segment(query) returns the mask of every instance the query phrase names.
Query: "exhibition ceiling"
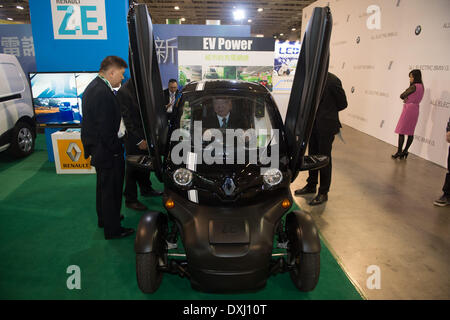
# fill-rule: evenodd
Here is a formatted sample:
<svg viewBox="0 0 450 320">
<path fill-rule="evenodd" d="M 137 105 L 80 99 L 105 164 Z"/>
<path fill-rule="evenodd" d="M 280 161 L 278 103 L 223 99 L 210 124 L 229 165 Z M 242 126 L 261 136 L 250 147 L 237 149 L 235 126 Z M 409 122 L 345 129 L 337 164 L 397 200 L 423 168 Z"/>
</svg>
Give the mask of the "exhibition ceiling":
<svg viewBox="0 0 450 320">
<path fill-rule="evenodd" d="M 300 38 L 300 34 L 302 18 L 302 9 L 315 1 L 313 0 L 283 0 L 271 1 L 249 0 L 242 1 L 222 0 L 138 0 L 139 3 L 146 3 L 153 19 L 153 23 L 161 24 L 165 24 L 167 19 L 179 19 L 184 18 L 181 24 L 205 24 L 207 20 L 220 20 L 222 25 L 230 25 L 243 24 L 250 25 L 252 35 L 260 34 L 266 37 L 276 37 L 280 39 L 288 39 L 295 40 Z M 0 6 L 0 19 L 4 20 L 13 19 L 9 22 L 30 23 L 29 10 L 29 1 L 17 0 L 2 0 Z M 243 15 L 239 20 L 235 20 L 234 13 L 240 9 Z"/>
</svg>

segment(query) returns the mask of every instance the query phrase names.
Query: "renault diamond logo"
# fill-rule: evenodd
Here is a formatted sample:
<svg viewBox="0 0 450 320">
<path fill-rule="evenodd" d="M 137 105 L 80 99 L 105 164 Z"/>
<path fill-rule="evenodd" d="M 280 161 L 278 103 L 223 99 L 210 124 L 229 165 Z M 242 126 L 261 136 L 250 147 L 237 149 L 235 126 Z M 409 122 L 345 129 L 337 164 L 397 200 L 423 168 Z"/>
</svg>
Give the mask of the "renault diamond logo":
<svg viewBox="0 0 450 320">
<path fill-rule="evenodd" d="M 79 159 L 81 155 L 81 150 L 77 144 L 73 142 L 68 146 L 68 148 L 66 152 L 69 157 L 73 162 L 77 162 Z"/>
<path fill-rule="evenodd" d="M 228 196 L 232 195 L 236 187 L 235 186 L 234 181 L 230 178 L 226 178 L 224 183 L 222 187 L 223 190 L 227 196 Z"/>
</svg>

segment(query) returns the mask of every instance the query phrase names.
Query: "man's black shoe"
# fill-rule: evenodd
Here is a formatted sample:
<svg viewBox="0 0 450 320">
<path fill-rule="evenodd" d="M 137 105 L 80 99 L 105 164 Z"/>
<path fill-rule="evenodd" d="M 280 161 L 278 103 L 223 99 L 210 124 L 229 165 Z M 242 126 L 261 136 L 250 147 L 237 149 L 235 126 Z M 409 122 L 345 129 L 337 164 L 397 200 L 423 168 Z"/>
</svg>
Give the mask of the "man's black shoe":
<svg viewBox="0 0 450 320">
<path fill-rule="evenodd" d="M 145 205 L 140 202 L 136 200 L 137 201 L 131 202 L 127 202 L 125 203 L 126 207 L 135 210 L 140 211 L 144 211 L 148 209 Z"/>
<path fill-rule="evenodd" d="M 134 233 L 135 231 L 134 229 L 130 228 L 123 228 L 122 226 L 121 231 L 119 234 L 111 236 L 105 236 L 105 238 L 106 240 L 115 239 L 123 238 L 128 236 Z"/>
<path fill-rule="evenodd" d="M 99 228 L 103 228 L 104 227 L 103 223 L 99 222 L 98 221 L 98 226 Z M 122 215 L 120 215 L 120 220 L 121 222 L 124 218 L 124 216 Z"/>
<path fill-rule="evenodd" d="M 307 185 L 301 189 L 299 189 L 295 190 L 295 195 L 301 195 L 312 194 L 316 193 L 316 187 L 314 186 Z"/>
<path fill-rule="evenodd" d="M 153 189 L 154 188 L 149 188 L 151 189 L 146 190 L 143 192 L 141 192 L 141 195 L 145 197 L 161 196 L 163 193 L 162 191 L 158 191 Z"/>
<path fill-rule="evenodd" d="M 314 206 L 322 204 L 328 200 L 328 198 L 327 194 L 318 194 L 314 199 L 309 202 L 309 205 Z"/>
</svg>

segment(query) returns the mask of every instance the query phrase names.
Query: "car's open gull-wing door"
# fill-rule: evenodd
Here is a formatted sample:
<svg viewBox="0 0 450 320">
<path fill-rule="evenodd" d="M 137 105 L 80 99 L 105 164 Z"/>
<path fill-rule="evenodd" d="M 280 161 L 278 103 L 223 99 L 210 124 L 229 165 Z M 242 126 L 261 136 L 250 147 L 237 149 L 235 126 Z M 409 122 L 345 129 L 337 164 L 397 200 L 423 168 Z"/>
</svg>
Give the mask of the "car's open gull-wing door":
<svg viewBox="0 0 450 320">
<path fill-rule="evenodd" d="M 327 76 L 329 57 L 329 45 L 332 26 L 332 16 L 328 7 L 322 8 L 314 8 L 312 16 L 307 26 L 303 40 L 292 87 L 285 122 L 285 129 L 290 156 L 290 167 L 292 171 L 292 181 L 295 179 L 299 171 L 315 169 L 319 168 L 327 164 L 329 160 L 328 157 L 311 155 L 305 157 L 306 148 L 310 137 L 315 118 L 316 113 L 321 97 Z"/>
<path fill-rule="evenodd" d="M 135 85 L 138 103 L 140 110 L 146 140 L 149 147 L 149 153 L 150 157 L 135 157 L 136 164 L 153 169 L 158 179 L 162 181 L 162 157 L 165 151 L 167 140 L 168 125 L 166 113 L 164 109 L 164 97 L 159 67 L 158 63 L 151 19 L 145 4 L 131 4 L 128 16 L 128 25 L 130 46 L 129 49 L 129 59 L 131 75 Z"/>
</svg>

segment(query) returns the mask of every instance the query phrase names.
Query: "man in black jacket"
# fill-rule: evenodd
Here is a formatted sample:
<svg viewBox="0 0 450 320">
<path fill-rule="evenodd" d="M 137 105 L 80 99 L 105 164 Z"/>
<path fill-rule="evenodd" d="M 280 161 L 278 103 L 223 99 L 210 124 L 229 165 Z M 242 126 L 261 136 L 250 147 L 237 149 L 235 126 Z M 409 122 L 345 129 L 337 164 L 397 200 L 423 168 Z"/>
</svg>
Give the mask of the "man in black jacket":
<svg viewBox="0 0 450 320">
<path fill-rule="evenodd" d="M 166 112 L 167 112 L 169 123 L 173 122 L 176 116 L 176 103 L 179 98 L 180 93 L 178 89 L 177 79 L 170 79 L 168 84 L 168 88 L 164 90 L 164 103 Z"/>
<path fill-rule="evenodd" d="M 338 112 L 344 110 L 347 106 L 347 102 L 346 95 L 339 78 L 332 73 L 328 73 L 327 79 L 321 101 L 318 108 L 313 128 L 309 142 L 309 155 L 325 155 L 329 157 L 330 161 L 329 165 L 319 170 L 315 170 L 309 171 L 309 176 L 307 180 L 307 185 L 303 188 L 295 191 L 295 195 L 300 195 L 316 193 L 316 186 L 318 182 L 318 176 L 320 170 L 320 186 L 317 196 L 308 204 L 313 205 L 318 205 L 323 203 L 328 200 L 328 193 L 330 188 L 332 171 L 331 152 L 335 134 L 339 133 L 341 126 L 339 119 Z"/>
<path fill-rule="evenodd" d="M 205 118 L 203 122 L 203 128 L 211 128 L 234 129 L 248 129 L 245 127 L 245 123 L 242 116 L 236 115 L 233 111 L 233 103 L 231 99 L 226 97 L 222 98 L 218 97 L 213 99 L 213 108 L 214 112 L 210 115 Z"/>
<path fill-rule="evenodd" d="M 85 158 L 91 157 L 91 164 L 95 167 L 97 175 L 97 183 L 96 202 L 98 221 L 98 226 L 104 229 L 105 239 L 121 238 L 132 234 L 134 230 L 130 228 L 123 228 L 120 221 L 123 217 L 120 213 L 122 201 L 122 192 L 124 176 L 124 163 L 122 142 L 119 133 L 121 118 L 119 103 L 113 91 L 113 87 L 118 87 L 123 79 L 124 70 L 128 67 L 124 60 L 116 56 L 108 56 L 102 61 L 98 75 L 87 87 L 83 95 L 83 117 L 81 133 L 81 137 L 85 153 Z"/>
<path fill-rule="evenodd" d="M 434 205 L 438 206 L 443 207 L 450 205 L 450 147 L 449 147 L 447 163 L 447 172 L 444 184 L 442 191 L 443 191 L 443 195 L 438 199 L 434 201 Z M 447 126 L 446 139 L 449 144 L 450 142 L 450 117 Z"/>
<path fill-rule="evenodd" d="M 125 142 L 126 154 L 131 155 L 148 154 L 148 146 L 145 138 L 142 121 L 139 108 L 133 81 L 130 78 L 120 89 L 117 94 L 120 106 L 122 116 L 126 129 Z M 140 170 L 127 164 L 126 169 L 125 188 L 124 193 L 126 207 L 136 210 L 143 211 L 147 209 L 145 205 L 138 201 L 137 194 L 137 183 L 139 185 L 142 196 L 159 196 L 163 193 L 153 189 L 150 179 L 150 172 Z"/>
</svg>

